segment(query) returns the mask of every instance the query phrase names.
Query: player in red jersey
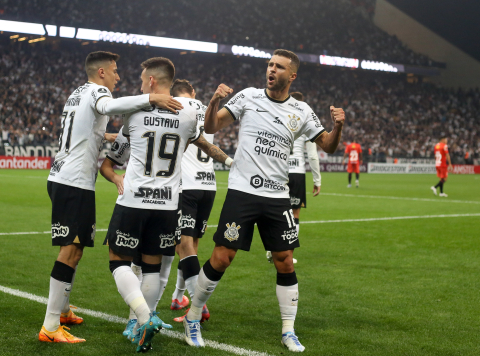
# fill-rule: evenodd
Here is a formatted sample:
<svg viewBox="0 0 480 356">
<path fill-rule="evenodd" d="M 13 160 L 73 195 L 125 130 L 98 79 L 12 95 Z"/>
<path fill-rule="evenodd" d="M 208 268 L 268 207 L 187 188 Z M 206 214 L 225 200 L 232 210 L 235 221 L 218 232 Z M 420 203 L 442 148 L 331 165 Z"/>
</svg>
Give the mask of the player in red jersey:
<svg viewBox="0 0 480 356">
<path fill-rule="evenodd" d="M 443 192 L 443 186 L 447 179 L 448 175 L 448 170 L 453 168 L 448 150 L 447 141 L 447 137 L 442 137 L 439 143 L 436 144 L 434 148 L 435 162 L 436 167 L 437 175 L 440 179 L 436 186 L 432 186 L 431 189 L 436 196 L 437 194 L 437 188 L 440 187 L 440 192 L 439 196 L 444 197 L 449 196 Z M 446 165 L 448 161 L 448 166 Z"/>
<path fill-rule="evenodd" d="M 356 180 L 355 183 L 357 188 L 359 187 L 359 183 L 360 165 L 362 162 L 362 150 L 361 145 L 352 140 L 352 142 L 346 147 L 344 155 L 342 164 L 345 164 L 345 160 L 348 154 L 349 161 L 348 159 L 347 173 L 348 171 L 348 183 L 349 183 L 347 187 L 350 188 L 351 184 L 352 173 L 355 172 L 356 176 Z"/>
</svg>

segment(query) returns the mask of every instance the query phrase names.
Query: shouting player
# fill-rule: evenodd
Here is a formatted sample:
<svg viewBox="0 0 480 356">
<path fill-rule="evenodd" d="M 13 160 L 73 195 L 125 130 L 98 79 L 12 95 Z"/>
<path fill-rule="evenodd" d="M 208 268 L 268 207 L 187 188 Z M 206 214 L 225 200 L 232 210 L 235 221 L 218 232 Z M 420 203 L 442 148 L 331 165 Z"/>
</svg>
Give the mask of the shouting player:
<svg viewBox="0 0 480 356">
<path fill-rule="evenodd" d="M 447 197 L 448 195 L 443 192 L 443 188 L 448 176 L 448 170 L 453 168 L 448 150 L 447 141 L 447 137 L 442 137 L 439 143 L 436 144 L 434 148 L 435 161 L 437 176 L 440 180 L 436 185 L 431 187 L 431 189 L 436 196 L 437 194 L 437 188 L 440 188 L 440 197 Z M 448 161 L 448 166 L 446 165 Z"/>
<path fill-rule="evenodd" d="M 351 188 L 351 181 L 353 171 L 356 175 L 356 179 L 355 183 L 357 188 L 359 187 L 360 166 L 362 162 L 362 150 L 361 145 L 357 143 L 354 138 L 350 144 L 346 147 L 343 159 L 342 164 L 345 164 L 345 160 L 348 155 L 348 164 L 347 168 L 348 176 L 348 188 Z"/>
<path fill-rule="evenodd" d="M 47 184 L 48 193 L 52 202 L 52 246 L 60 246 L 60 251 L 51 273 L 49 295 L 45 319 L 38 340 L 45 342 L 77 343 L 86 341 L 67 332 L 69 329 L 59 324 L 79 324 L 84 321 L 70 310 L 69 297 L 75 277 L 76 268 L 82 256 L 84 247 L 93 247 L 96 229 L 95 202 L 95 184 L 98 167 L 98 158 L 109 118 L 108 115 L 128 113 L 149 105 L 154 104 L 173 110 L 181 108 L 181 104 L 167 95 L 148 94 L 137 96 L 113 99 L 111 93 L 119 79 L 116 63 L 120 55 L 108 52 L 92 52 L 86 57 L 85 68 L 89 81 L 75 90 L 68 99 L 62 113 L 62 130 L 59 141 L 59 150 L 52 165 Z"/>
<path fill-rule="evenodd" d="M 321 178 L 318 154 L 316 144 L 309 141 L 305 135 L 303 135 L 295 140 L 292 152 L 289 161 L 289 167 L 288 184 L 290 196 L 290 201 L 294 215 L 297 234 L 299 234 L 299 217 L 301 208 L 306 208 L 306 184 L 305 151 L 307 154 L 313 177 L 313 197 L 317 196 L 320 192 L 321 186 Z M 295 99 L 303 102 L 304 98 L 303 94 L 299 92 L 292 92 L 290 95 Z M 266 257 L 269 262 L 273 262 L 271 251 L 267 251 Z M 293 258 L 293 264 L 297 263 L 297 259 Z"/>
<path fill-rule="evenodd" d="M 277 274 L 276 290 L 283 324 L 281 342 L 291 351 L 302 352 L 304 349 L 294 332 L 294 322 L 297 311 L 298 295 L 298 285 L 293 263 L 293 249 L 299 247 L 299 242 L 289 198 L 288 183 L 288 161 L 295 139 L 305 134 L 311 142 L 315 142 L 328 153 L 333 153 L 338 146 L 345 117 L 343 109 L 330 107 L 331 116 L 334 122 L 334 129 L 328 134 L 313 111 L 306 103 L 297 101 L 288 94 L 291 83 L 295 80 L 300 62 L 293 52 L 278 49 L 269 61 L 266 74 L 267 89 L 248 88 L 238 93 L 218 112 L 219 102 L 232 93 L 232 89 L 223 84 L 218 87 L 205 113 L 205 132 L 212 134 L 236 121 L 241 120 L 238 146 L 230 173 L 228 190 L 214 238 L 216 244 L 210 259 L 205 263 L 199 275 L 190 310 L 184 320 L 186 342 L 191 346 L 204 347 L 200 329 L 200 322 L 203 307 L 214 290 L 239 249 L 249 251 L 256 222 L 265 249 L 271 251 Z"/>
</svg>

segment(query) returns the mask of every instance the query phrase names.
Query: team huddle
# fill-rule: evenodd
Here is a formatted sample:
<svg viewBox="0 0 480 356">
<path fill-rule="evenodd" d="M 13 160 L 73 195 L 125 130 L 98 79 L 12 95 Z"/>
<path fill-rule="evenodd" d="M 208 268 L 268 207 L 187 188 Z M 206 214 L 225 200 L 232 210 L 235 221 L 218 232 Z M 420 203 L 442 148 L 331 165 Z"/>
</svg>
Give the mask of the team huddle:
<svg viewBox="0 0 480 356">
<path fill-rule="evenodd" d="M 52 203 L 52 244 L 61 248 L 52 270 L 46 315 L 39 337 L 39 341 L 75 343 L 86 341 L 69 333 L 66 324 L 81 324 L 84 320 L 71 310 L 69 300 L 77 268 L 85 246 L 93 248 L 95 237 L 95 186 L 99 153 L 104 139 L 114 143 L 99 172 L 117 186 L 118 196 L 104 244 L 109 246 L 110 269 L 120 294 L 130 309 L 130 318 L 123 334 L 136 346 L 137 352 L 147 352 L 151 347 L 153 338 L 161 328 L 172 328 L 162 321 L 156 307 L 165 289 L 175 252 L 179 255 L 176 289 L 172 297 L 171 309 L 183 309 L 190 303 L 185 291 L 190 295 L 191 304 L 187 314 L 174 320 L 183 322 L 187 345 L 204 347 L 200 323 L 211 318 L 206 303 L 239 249 L 249 251 L 256 223 L 269 259 L 277 269 L 276 290 L 282 322 L 281 343 L 291 351 L 302 352 L 305 348 L 294 333 L 294 325 L 298 301 L 298 282 L 294 267 L 293 250 L 299 246 L 299 209 L 306 206 L 304 153 L 306 149 L 314 175 L 314 196 L 319 193 L 321 183 L 315 144 L 332 154 L 339 144 L 345 115 L 341 108 L 329 107 L 334 127 L 328 134 L 310 107 L 300 97 L 289 94 L 290 86 L 295 79 L 300 62 L 293 52 L 277 49 L 268 63 L 265 89 L 248 88 L 239 92 L 219 111 L 219 103 L 234 91 L 221 83 L 207 107 L 195 98 L 195 90 L 187 80 L 174 80 L 175 67 L 169 59 L 159 57 L 148 59 L 141 64 L 142 95 L 113 99 L 111 93 L 119 79 L 116 63 L 119 56 L 109 52 L 93 52 L 88 55 L 85 64 L 89 81 L 74 91 L 67 101 L 62 116 L 62 132 L 59 151 L 52 166 L 47 187 Z M 227 193 L 214 239 L 215 247 L 209 260 L 201 268 L 197 255 L 199 239 L 203 237 L 215 197 L 216 187 L 213 159 L 231 167 Z M 240 120 L 239 143 L 233 160 L 213 144 L 213 134 L 237 120 Z M 105 134 L 108 115 L 123 114 L 123 126 L 117 136 Z M 115 174 L 114 167 L 128 161 L 125 175 Z"/>
</svg>

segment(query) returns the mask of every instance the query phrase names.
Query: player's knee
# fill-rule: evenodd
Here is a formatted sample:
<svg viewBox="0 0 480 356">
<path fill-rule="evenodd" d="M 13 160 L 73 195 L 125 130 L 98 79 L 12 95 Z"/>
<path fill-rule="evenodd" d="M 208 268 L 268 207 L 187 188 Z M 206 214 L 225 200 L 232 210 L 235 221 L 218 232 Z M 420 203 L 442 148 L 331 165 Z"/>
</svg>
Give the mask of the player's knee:
<svg viewBox="0 0 480 356">
<path fill-rule="evenodd" d="M 236 252 L 235 250 L 229 249 L 223 247 L 219 248 L 217 246 L 214 250 L 214 251 L 210 260 L 211 264 L 213 268 L 219 271 L 224 271 L 229 267 L 235 256 Z"/>
</svg>

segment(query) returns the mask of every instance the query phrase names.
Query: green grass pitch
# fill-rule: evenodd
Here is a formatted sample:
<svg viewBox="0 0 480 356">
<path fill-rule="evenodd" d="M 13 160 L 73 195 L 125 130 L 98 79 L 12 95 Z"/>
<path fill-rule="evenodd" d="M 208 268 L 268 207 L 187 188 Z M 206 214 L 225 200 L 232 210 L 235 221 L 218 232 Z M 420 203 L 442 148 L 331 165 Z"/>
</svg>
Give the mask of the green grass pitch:
<svg viewBox="0 0 480 356">
<path fill-rule="evenodd" d="M 301 224 L 300 233 L 301 247 L 293 254 L 298 260 L 296 267 L 300 291 L 299 308 L 295 326 L 298 337 L 306 348 L 305 355 L 480 355 L 480 328 L 480 215 L 451 217 Z M 301 211 L 300 222 L 351 219 L 370 219 L 409 216 L 423 217 L 433 215 L 480 214 L 480 176 L 450 176 L 445 188 L 448 198 L 435 197 L 428 187 L 437 183 L 435 175 L 362 175 L 359 189 L 347 188 L 346 174 L 323 173 L 322 190 L 318 197 L 307 196 L 308 208 Z M 208 303 L 212 317 L 203 327 L 203 338 L 274 356 L 289 354 L 280 344 L 281 323 L 275 292 L 275 269 L 265 258 L 265 253 L 257 234 L 249 254 L 240 251 Z M 135 348 L 121 334 L 125 326 L 85 315 L 85 324 L 71 327 L 72 334 L 88 339 L 86 343 L 73 345 L 39 343 L 36 338 L 43 322 L 46 305 L 0 292 L 0 355 L 106 355 L 134 354 Z M 42 231 L 50 230 L 50 203 L 46 189 L 47 171 L 0 170 L 0 233 Z M 24 235 L 0 235 L 0 285 L 48 298 L 49 275 L 59 249 L 51 246 L 49 233 Z M 71 298 L 73 305 L 127 318 L 128 309 L 117 291 L 108 267 L 108 250 L 102 243 L 106 232 L 97 232 L 95 249 L 86 249 L 80 265 Z M 181 340 L 159 335 L 154 338 L 151 355 L 226 355 L 226 352 L 208 347 L 201 351 L 188 346 Z M 116 200 L 116 187 L 99 176 L 97 184 L 97 229 L 106 229 Z M 183 313 L 170 311 L 169 307 L 176 280 L 177 257 L 174 262 L 168 285 L 158 309 L 163 320 L 172 323 L 177 332 L 184 328 L 171 320 Z M 209 224 L 216 226 L 226 192 L 227 172 L 217 172 L 219 188 Z M 213 248 L 212 238 L 215 228 L 209 228 L 200 244 L 199 257 L 201 265 L 208 259 Z M 312 186 L 311 175 L 307 175 L 308 190 Z"/>
</svg>

